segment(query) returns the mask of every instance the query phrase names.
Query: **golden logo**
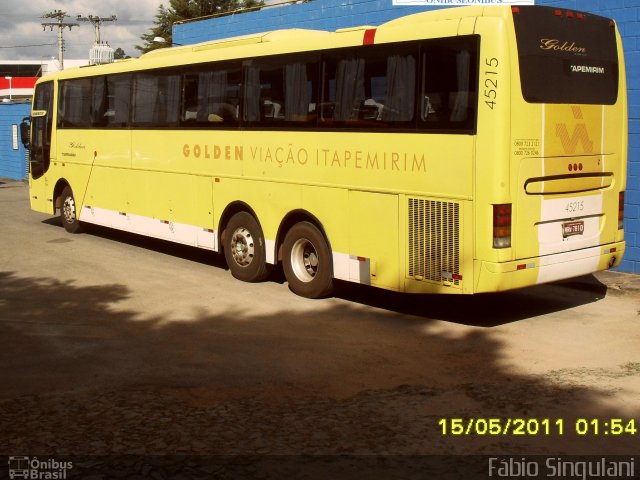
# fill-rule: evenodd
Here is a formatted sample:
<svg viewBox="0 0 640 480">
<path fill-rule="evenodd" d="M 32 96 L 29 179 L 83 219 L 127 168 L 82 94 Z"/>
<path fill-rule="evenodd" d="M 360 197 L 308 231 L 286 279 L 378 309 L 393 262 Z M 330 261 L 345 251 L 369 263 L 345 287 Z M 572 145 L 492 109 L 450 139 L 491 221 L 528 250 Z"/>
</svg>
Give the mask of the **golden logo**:
<svg viewBox="0 0 640 480">
<path fill-rule="evenodd" d="M 561 41 L 557 39 L 541 39 L 540 49 L 545 50 L 559 51 L 584 55 L 588 53 L 586 48 L 577 46 L 575 42 L 570 43 L 566 41 L 561 43 Z"/>
</svg>

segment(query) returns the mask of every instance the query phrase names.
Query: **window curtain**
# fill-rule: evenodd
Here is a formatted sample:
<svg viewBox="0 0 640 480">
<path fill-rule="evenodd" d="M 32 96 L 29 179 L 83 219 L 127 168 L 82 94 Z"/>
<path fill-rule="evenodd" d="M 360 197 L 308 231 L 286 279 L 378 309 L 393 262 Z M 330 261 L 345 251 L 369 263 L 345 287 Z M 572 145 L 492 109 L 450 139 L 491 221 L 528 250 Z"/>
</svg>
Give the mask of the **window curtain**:
<svg viewBox="0 0 640 480">
<path fill-rule="evenodd" d="M 382 120 L 388 122 L 411 121 L 414 115 L 415 93 L 416 69 L 416 62 L 413 56 L 405 56 L 393 55 L 387 58 L 386 89 L 386 93 L 383 112 L 382 113 Z"/>
<path fill-rule="evenodd" d="M 260 121 L 260 71 L 259 67 L 250 66 L 246 68 L 245 75 L 245 89 L 243 103 L 244 121 Z"/>
<path fill-rule="evenodd" d="M 156 115 L 155 110 L 160 97 L 159 86 L 159 79 L 154 76 L 141 74 L 135 76 L 135 83 L 134 116 L 133 121 L 136 123 L 148 124 L 153 122 Z"/>
<path fill-rule="evenodd" d="M 118 125 L 126 125 L 129 118 L 131 79 L 129 75 L 123 76 L 107 77 L 107 94 L 109 98 L 109 106 L 110 114 L 108 118 L 108 123 Z"/>
<path fill-rule="evenodd" d="M 346 121 L 356 119 L 359 106 L 364 102 L 365 98 L 364 78 L 365 62 L 362 58 L 339 60 L 336 71 L 336 95 L 334 113 L 334 120 L 339 121 Z"/>
<path fill-rule="evenodd" d="M 106 95 L 105 94 L 105 81 L 104 77 L 96 77 L 93 82 L 93 94 L 92 98 L 91 121 L 92 125 L 97 126 L 101 126 L 105 124 L 104 114 L 106 109 L 105 104 Z"/>
<path fill-rule="evenodd" d="M 470 59 L 470 53 L 466 50 L 462 50 L 456 54 L 457 84 L 457 91 L 455 94 L 455 99 L 453 108 L 449 119 L 454 122 L 459 122 L 467 119 L 467 111 L 469 99 L 469 93 Z"/>
<path fill-rule="evenodd" d="M 227 80 L 227 70 L 220 71 L 201 73 L 198 80 L 198 107 L 197 120 L 200 122 L 206 122 L 210 113 L 217 113 L 219 104 L 224 102 L 226 96 Z"/>
<path fill-rule="evenodd" d="M 158 124 L 177 124 L 179 120 L 180 92 L 180 77 L 177 75 L 168 75 L 159 78 L 159 93 L 156 97 L 156 105 L 154 113 L 154 122 Z"/>
<path fill-rule="evenodd" d="M 285 120 L 290 121 L 300 121 L 307 118 L 310 101 L 310 92 L 308 87 L 307 68 L 306 64 L 302 63 L 295 63 L 285 65 Z"/>
</svg>

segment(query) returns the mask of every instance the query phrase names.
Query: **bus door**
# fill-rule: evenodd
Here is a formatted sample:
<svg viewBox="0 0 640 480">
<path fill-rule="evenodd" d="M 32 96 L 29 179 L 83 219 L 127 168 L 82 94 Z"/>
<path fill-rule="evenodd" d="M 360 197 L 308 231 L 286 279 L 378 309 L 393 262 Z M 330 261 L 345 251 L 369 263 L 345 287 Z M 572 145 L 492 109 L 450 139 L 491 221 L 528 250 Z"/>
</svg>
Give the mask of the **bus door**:
<svg viewBox="0 0 640 480">
<path fill-rule="evenodd" d="M 51 161 L 52 154 L 51 149 L 52 141 L 54 81 L 50 81 L 36 85 L 34 101 L 31 117 L 31 133 L 29 137 L 29 164 L 30 174 L 29 178 L 31 193 L 31 205 L 34 210 L 47 211 L 46 179 L 39 181 L 48 171 Z"/>
</svg>

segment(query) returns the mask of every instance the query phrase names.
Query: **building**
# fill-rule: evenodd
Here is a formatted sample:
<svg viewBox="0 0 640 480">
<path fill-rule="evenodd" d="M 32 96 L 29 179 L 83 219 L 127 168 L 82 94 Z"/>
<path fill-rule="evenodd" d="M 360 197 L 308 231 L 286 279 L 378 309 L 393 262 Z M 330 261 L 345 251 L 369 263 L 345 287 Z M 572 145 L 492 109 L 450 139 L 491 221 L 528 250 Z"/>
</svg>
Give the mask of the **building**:
<svg viewBox="0 0 640 480">
<path fill-rule="evenodd" d="M 29 116 L 31 107 L 30 101 L 33 95 L 33 89 L 36 82 L 40 77 L 59 70 L 57 60 L 27 61 L 10 61 L 2 60 L 0 64 L 0 133 L 0 178 L 7 178 L 17 180 L 27 179 L 28 173 L 28 165 L 26 159 L 26 153 L 19 137 L 19 125 L 25 117 Z M 65 60 L 67 67 L 87 65 L 88 60 Z"/>
<path fill-rule="evenodd" d="M 28 166 L 25 149 L 21 142 L 19 132 L 19 125 L 23 118 L 29 116 L 31 107 L 30 101 L 13 101 L 0 103 L 0 178 L 18 179 L 25 179 L 28 175 Z"/>
<path fill-rule="evenodd" d="M 0 98 L 5 99 L 10 99 L 31 98 L 33 94 L 33 88 L 36 82 L 40 77 L 59 70 L 58 60 L 46 60 L 34 61 L 26 60 L 16 61 L 0 60 Z M 86 65 L 88 64 L 88 60 L 65 60 L 67 68 Z"/>
</svg>

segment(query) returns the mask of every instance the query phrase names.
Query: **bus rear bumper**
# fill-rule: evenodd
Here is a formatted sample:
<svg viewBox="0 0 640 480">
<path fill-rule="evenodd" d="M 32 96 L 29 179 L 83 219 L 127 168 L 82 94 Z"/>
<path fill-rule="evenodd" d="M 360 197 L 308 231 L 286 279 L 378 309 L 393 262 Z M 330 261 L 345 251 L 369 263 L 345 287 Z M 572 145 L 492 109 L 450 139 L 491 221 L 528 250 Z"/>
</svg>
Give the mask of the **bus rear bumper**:
<svg viewBox="0 0 640 480">
<path fill-rule="evenodd" d="M 500 263 L 477 261 L 474 293 L 491 292 L 509 290 L 581 276 L 616 267 L 620 264 L 625 250 L 625 241 L 613 243 L 579 250 L 508 262 Z"/>
</svg>

